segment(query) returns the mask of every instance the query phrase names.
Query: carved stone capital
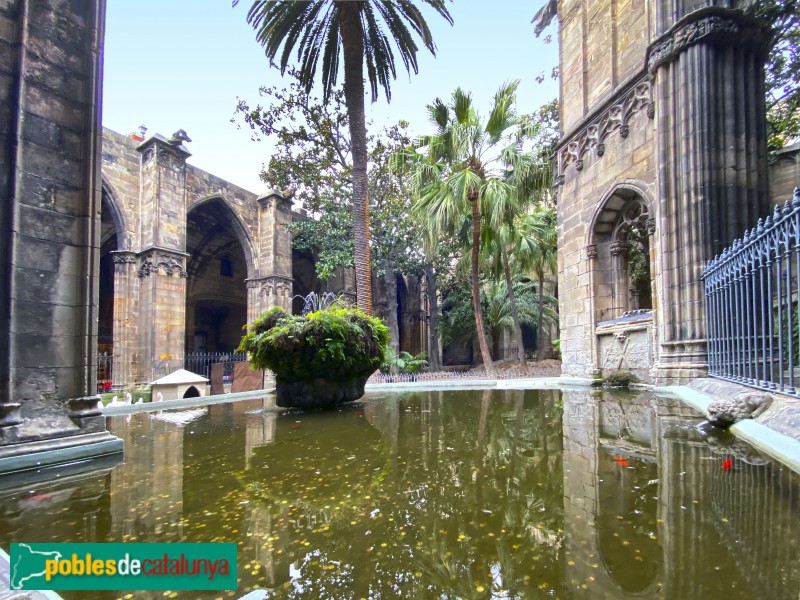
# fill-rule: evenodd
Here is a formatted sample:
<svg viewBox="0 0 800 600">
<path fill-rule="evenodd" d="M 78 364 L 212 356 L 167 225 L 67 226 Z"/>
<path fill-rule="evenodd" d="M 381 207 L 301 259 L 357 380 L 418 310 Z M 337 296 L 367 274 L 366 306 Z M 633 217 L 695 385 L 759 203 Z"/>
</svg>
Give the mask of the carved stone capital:
<svg viewBox="0 0 800 600">
<path fill-rule="evenodd" d="M 682 19 L 651 45 L 648 51 L 648 71 L 652 77 L 658 68 L 673 61 L 688 48 L 701 43 L 734 46 L 749 46 L 759 49 L 765 49 L 766 32 L 760 25 L 740 11 L 714 7 L 696 11 Z"/>
<path fill-rule="evenodd" d="M 180 143 L 176 145 L 160 134 L 156 134 L 138 146 L 137 150 L 141 155 L 142 164 L 147 165 L 154 161 L 169 167 L 180 169 L 185 168 L 186 161 L 192 154 Z"/>
<path fill-rule="evenodd" d="M 137 253 L 130 251 L 112 251 L 111 254 L 114 265 L 121 265 L 132 264 L 137 262 Z"/>
<path fill-rule="evenodd" d="M 291 296 L 293 289 L 293 281 L 291 277 L 276 274 L 260 278 L 248 279 L 246 285 L 248 289 L 256 289 L 259 295 L 264 295 L 268 297 L 279 296 L 287 297 Z"/>
<path fill-rule="evenodd" d="M 654 235 L 656 231 L 656 222 L 655 218 L 648 218 L 646 221 L 646 228 L 649 236 L 650 235 Z"/>
<path fill-rule="evenodd" d="M 592 259 L 597 258 L 598 254 L 598 248 L 596 244 L 593 244 L 586 246 L 586 256 L 588 259 Z"/>
<path fill-rule="evenodd" d="M 160 273 L 169 276 L 177 275 L 185 279 L 188 275 L 186 268 L 186 259 L 188 255 L 184 253 L 162 248 L 153 248 L 145 251 L 139 255 L 139 269 L 138 274 L 140 278 L 147 277 L 151 275 Z"/>
<path fill-rule="evenodd" d="M 630 246 L 629 242 L 622 241 L 613 242 L 610 246 L 610 249 L 612 256 L 619 255 L 624 255 L 628 253 Z"/>
<path fill-rule="evenodd" d="M 257 202 L 264 209 L 273 209 L 278 208 L 288 210 L 290 210 L 293 203 L 292 198 L 294 195 L 294 190 L 288 189 L 283 191 L 271 190 L 264 193 L 257 198 Z"/>
</svg>

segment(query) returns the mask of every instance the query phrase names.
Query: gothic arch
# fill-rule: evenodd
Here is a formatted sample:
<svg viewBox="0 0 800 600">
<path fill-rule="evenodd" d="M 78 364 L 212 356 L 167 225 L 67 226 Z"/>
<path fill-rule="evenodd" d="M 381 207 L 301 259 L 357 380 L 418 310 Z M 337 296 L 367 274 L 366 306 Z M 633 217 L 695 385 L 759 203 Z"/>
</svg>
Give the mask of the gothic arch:
<svg viewBox="0 0 800 600">
<path fill-rule="evenodd" d="M 101 190 L 102 198 L 101 206 L 107 209 L 113 221 L 117 237 L 117 250 L 121 251 L 130 249 L 131 245 L 124 210 L 119 200 L 119 196 L 104 174 L 102 174 L 102 186 Z"/>
<path fill-rule="evenodd" d="M 190 204 L 187 208 L 187 215 L 193 211 L 209 203 L 217 203 L 223 210 L 230 226 L 233 230 L 244 252 L 247 266 L 247 278 L 250 279 L 257 276 L 257 271 L 255 257 L 255 247 L 252 237 L 248 228 L 226 198 L 221 195 L 217 194 L 198 199 Z"/>
<path fill-rule="evenodd" d="M 653 309 L 654 292 L 652 274 L 654 270 L 653 254 L 655 226 L 653 203 L 642 186 L 629 182 L 614 185 L 597 205 L 586 234 L 586 255 L 591 264 L 593 313 L 595 324 L 619 318 L 629 311 Z"/>
<path fill-rule="evenodd" d="M 597 204 L 586 234 L 586 241 L 587 247 L 598 243 L 598 236 L 608 232 L 607 225 L 609 221 L 615 222 L 626 202 L 637 196 L 646 208 L 651 218 L 655 218 L 654 203 L 643 185 L 636 182 L 624 182 L 622 183 L 614 183 L 604 195 L 601 201 Z"/>
</svg>

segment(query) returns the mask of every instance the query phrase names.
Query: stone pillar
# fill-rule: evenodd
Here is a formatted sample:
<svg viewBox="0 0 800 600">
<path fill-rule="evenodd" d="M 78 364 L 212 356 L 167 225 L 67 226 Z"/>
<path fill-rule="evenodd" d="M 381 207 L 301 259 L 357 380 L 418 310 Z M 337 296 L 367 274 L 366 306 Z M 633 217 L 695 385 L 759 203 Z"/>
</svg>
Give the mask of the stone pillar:
<svg viewBox="0 0 800 600">
<path fill-rule="evenodd" d="M 766 31 L 740 9 L 705 6 L 713 2 L 665 1 L 657 3 L 656 22 L 657 37 L 648 50 L 648 70 L 655 82 L 657 117 L 657 154 L 659 191 L 660 271 L 658 277 L 660 355 L 653 374 L 660 383 L 677 382 L 707 374 L 703 281 L 701 277 L 703 266 L 768 211 L 764 82 L 763 66 L 766 54 Z M 725 3 L 736 7 L 743 2 Z"/>
<path fill-rule="evenodd" d="M 292 204 L 289 194 L 284 195 L 275 191 L 269 191 L 258 198 L 259 210 L 258 265 L 256 271 L 261 275 L 247 280 L 248 296 L 248 323 L 269 308 L 280 306 L 291 313 L 293 289 L 291 245 L 291 235 L 286 226 L 292 222 L 291 208 Z"/>
<path fill-rule="evenodd" d="M 186 246 L 186 159 L 191 155 L 182 144 L 177 132 L 170 141 L 157 134 L 136 148 L 141 155 L 140 180 L 140 210 L 142 225 L 139 233 L 141 250 L 138 255 L 140 351 L 139 361 L 142 365 L 145 381 L 152 381 L 182 367 L 185 347 L 187 255 L 184 251 Z"/>
<path fill-rule="evenodd" d="M 629 282 L 627 263 L 628 254 L 630 246 L 628 242 L 613 242 L 610 247 L 612 267 L 613 297 L 613 308 L 611 314 L 613 318 L 620 318 L 624 312 L 628 310 Z"/>
<path fill-rule="evenodd" d="M 138 357 L 139 349 L 135 343 L 140 329 L 138 303 L 139 294 L 138 261 L 135 251 L 117 251 L 112 253 L 114 265 L 113 334 L 114 348 L 112 376 L 114 388 L 124 388 L 136 382 L 145 381 Z"/>
<path fill-rule="evenodd" d="M 102 48 L 104 25 L 104 2 L 97 0 L 74 2 L 67 0 L 7 0 L 0 4 L 0 238 L 0 367 L 0 474 L 13 471 L 122 451 L 122 442 L 105 430 L 105 419 L 96 408 L 96 351 L 101 190 L 99 165 Z"/>
</svg>

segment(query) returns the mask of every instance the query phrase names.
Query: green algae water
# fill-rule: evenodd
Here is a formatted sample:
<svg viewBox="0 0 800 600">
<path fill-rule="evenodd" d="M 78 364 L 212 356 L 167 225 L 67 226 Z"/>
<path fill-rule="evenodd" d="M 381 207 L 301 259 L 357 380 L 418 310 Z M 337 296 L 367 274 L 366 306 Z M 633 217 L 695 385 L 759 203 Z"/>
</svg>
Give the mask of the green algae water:
<svg viewBox="0 0 800 600">
<path fill-rule="evenodd" d="M 64 599 L 259 598 L 619 599 L 650 598 L 682 600 L 797 599 L 800 592 L 800 477 L 727 435 L 704 436 L 698 430 L 699 415 L 672 398 L 583 390 L 551 391 L 474 390 L 368 394 L 365 399 L 334 412 L 275 412 L 264 409 L 265 401 L 239 402 L 186 411 L 109 418 L 110 430 L 125 440 L 125 461 L 105 473 L 65 477 L 45 484 L 11 486 L 0 492 L 0 540 L 7 551 L 9 542 L 234 542 L 238 544 L 238 589 L 234 592 L 63 592 Z"/>
</svg>

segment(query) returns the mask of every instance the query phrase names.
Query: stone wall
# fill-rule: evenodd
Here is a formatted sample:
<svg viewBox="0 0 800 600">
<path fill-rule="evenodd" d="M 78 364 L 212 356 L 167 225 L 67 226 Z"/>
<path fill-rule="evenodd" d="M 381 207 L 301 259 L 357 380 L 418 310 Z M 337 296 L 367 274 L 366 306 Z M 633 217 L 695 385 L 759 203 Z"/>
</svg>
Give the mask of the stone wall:
<svg viewBox="0 0 800 600">
<path fill-rule="evenodd" d="M 772 205 L 782 205 L 793 197 L 794 189 L 800 186 L 800 140 L 787 146 L 777 153 L 770 167 L 770 196 Z"/>
<path fill-rule="evenodd" d="M 0 301 L 0 454 L 0 458 L 13 458 L 44 449 L 41 439 L 84 437 L 74 445 L 91 446 L 81 433 L 121 450 L 121 443 L 105 432 L 104 418 L 96 411 L 97 282 L 100 218 L 100 176 L 98 159 L 100 140 L 101 57 L 104 21 L 101 1 L 72 2 L 67 0 L 6 0 L 0 3 L 0 186 Z M 74 442 L 63 440 L 50 445 L 65 448 Z"/>
<path fill-rule="evenodd" d="M 597 376 L 603 368 L 597 324 L 622 317 L 633 305 L 632 242 L 647 252 L 654 330 L 650 378 L 665 383 L 705 375 L 707 365 L 701 272 L 703 265 L 765 214 L 768 202 L 763 80 L 765 30 L 743 12 L 744 2 L 728 3 L 724 9 L 711 2 L 622 2 L 618 0 L 561 0 L 559 4 L 561 53 L 561 117 L 565 134 L 557 150 L 559 285 L 563 373 L 570 376 Z M 646 232 L 644 240 L 631 235 L 635 226 Z"/>
<path fill-rule="evenodd" d="M 274 192 L 261 197 L 186 163 L 190 154 L 177 132 L 171 139 L 157 134 L 145 140 L 104 130 L 102 161 L 104 210 L 111 212 L 119 246 L 113 254 L 115 264 L 113 321 L 114 383 L 119 386 L 146 383 L 183 366 L 185 349 L 194 347 L 195 324 L 204 332 L 220 325 L 239 333 L 243 324 L 275 304 L 289 306 L 292 290 L 291 263 L 291 240 L 284 226 L 295 217 L 289 200 Z M 230 351 L 235 345 L 230 334 L 223 332 L 216 341 Z M 230 258 L 230 275 L 222 275 L 219 260 L 224 256 Z M 220 314 L 209 317 L 205 310 L 209 305 Z M 234 316 L 233 321 L 222 319 L 221 311 Z"/>
</svg>

